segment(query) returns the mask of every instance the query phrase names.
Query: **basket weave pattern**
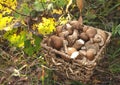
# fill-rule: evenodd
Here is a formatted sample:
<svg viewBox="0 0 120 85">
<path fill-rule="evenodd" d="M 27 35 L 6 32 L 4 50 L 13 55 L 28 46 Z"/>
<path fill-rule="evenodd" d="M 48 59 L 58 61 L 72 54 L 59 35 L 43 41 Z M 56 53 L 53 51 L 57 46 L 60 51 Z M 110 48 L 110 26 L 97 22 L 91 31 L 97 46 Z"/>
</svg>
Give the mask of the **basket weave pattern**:
<svg viewBox="0 0 120 85">
<path fill-rule="evenodd" d="M 107 39 L 104 45 L 100 48 L 99 52 L 97 52 L 97 53 L 94 60 L 92 61 L 88 61 L 90 60 L 84 59 L 80 60 L 70 59 L 68 55 L 57 50 L 52 48 L 52 47 L 47 46 L 45 42 L 44 41 L 45 40 L 48 38 L 45 38 L 41 44 L 42 48 L 43 46 L 43 51 L 45 55 L 45 59 L 47 63 L 47 66 L 52 69 L 54 70 L 61 75 L 69 79 L 75 80 L 77 81 L 86 82 L 90 80 L 90 78 L 92 75 L 95 68 L 99 62 L 100 59 L 104 57 L 103 56 L 105 51 L 106 46 L 109 42 L 110 41 L 111 33 L 105 31 L 105 32 L 107 35 Z M 96 28 L 95 28 L 96 30 L 98 29 Z"/>
</svg>

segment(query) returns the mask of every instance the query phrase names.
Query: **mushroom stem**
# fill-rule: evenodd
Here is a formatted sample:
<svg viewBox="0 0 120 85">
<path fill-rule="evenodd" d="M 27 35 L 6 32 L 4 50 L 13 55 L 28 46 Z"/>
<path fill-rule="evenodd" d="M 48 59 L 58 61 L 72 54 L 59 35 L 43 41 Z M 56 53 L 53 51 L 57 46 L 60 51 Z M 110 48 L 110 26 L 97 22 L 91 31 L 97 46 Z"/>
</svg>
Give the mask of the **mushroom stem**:
<svg viewBox="0 0 120 85">
<path fill-rule="evenodd" d="M 74 29 L 73 34 L 69 36 L 68 37 L 68 41 L 71 46 L 75 41 L 76 40 L 78 39 L 78 30 Z"/>
<path fill-rule="evenodd" d="M 74 21 L 76 20 L 69 22 L 71 26 L 72 25 L 73 28 L 79 30 L 79 29 L 82 30 L 83 29 L 83 25 L 80 24 L 79 21 Z"/>
<path fill-rule="evenodd" d="M 78 53 L 80 52 L 76 51 L 74 52 L 73 52 L 71 56 L 69 57 L 73 59 L 78 58 L 76 57 L 80 54 Z"/>
<path fill-rule="evenodd" d="M 67 40 L 63 40 L 63 45 L 65 53 L 67 53 L 68 49 L 67 51 L 67 46 L 68 44 Z"/>
<path fill-rule="evenodd" d="M 66 31 L 59 33 L 59 36 L 63 38 L 69 35 L 69 31 Z"/>
<path fill-rule="evenodd" d="M 82 47 L 85 43 L 84 40 L 80 39 L 78 40 L 74 43 L 73 47 L 77 49 L 77 50 L 81 48 L 81 45 Z"/>
</svg>

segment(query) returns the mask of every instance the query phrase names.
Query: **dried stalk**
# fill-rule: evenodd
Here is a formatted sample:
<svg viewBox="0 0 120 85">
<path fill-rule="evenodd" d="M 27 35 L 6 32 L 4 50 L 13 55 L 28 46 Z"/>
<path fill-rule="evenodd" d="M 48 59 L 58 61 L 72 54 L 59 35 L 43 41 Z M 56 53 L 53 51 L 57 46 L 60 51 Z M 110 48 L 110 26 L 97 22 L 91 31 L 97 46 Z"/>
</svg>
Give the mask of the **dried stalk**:
<svg viewBox="0 0 120 85">
<path fill-rule="evenodd" d="M 77 7 L 79 8 L 81 14 L 82 11 L 83 5 L 83 0 L 76 0 Z"/>
</svg>

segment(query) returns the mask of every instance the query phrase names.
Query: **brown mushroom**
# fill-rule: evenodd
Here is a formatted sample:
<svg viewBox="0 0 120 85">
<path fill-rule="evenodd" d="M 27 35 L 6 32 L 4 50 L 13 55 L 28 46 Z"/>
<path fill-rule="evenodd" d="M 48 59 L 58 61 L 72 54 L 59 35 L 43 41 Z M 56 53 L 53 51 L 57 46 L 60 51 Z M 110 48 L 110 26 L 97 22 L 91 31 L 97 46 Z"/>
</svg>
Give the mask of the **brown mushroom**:
<svg viewBox="0 0 120 85">
<path fill-rule="evenodd" d="M 63 45 L 64 51 L 66 54 L 67 52 L 68 41 L 64 39 L 63 41 Z"/>
<path fill-rule="evenodd" d="M 93 41 L 99 43 L 100 46 L 103 46 L 105 43 L 107 38 L 107 34 L 103 31 L 99 29 L 98 28 L 97 33 L 94 38 Z"/>
<path fill-rule="evenodd" d="M 91 42 L 93 42 L 93 37 L 97 34 L 97 30 L 91 27 L 86 31 L 87 36 L 89 37 Z"/>
<path fill-rule="evenodd" d="M 85 32 L 81 32 L 83 33 L 80 33 L 80 38 L 84 40 L 84 41 L 88 41 L 89 39 L 86 33 Z"/>
<path fill-rule="evenodd" d="M 86 53 L 86 58 L 90 60 L 91 61 L 94 59 L 96 54 L 96 50 L 94 49 L 88 49 Z"/>
<path fill-rule="evenodd" d="M 99 46 L 103 46 L 105 42 L 102 36 L 98 34 L 96 34 L 93 40 L 94 40 L 95 43 L 99 43 Z"/>
<path fill-rule="evenodd" d="M 80 52 L 76 51 L 72 53 L 70 57 L 72 59 L 74 59 L 78 57 L 79 55 L 79 53 Z"/>
<path fill-rule="evenodd" d="M 71 56 L 73 52 L 78 51 L 73 47 L 68 47 L 67 49 L 67 53 L 70 57 Z"/>
<path fill-rule="evenodd" d="M 103 38 L 105 42 L 107 38 L 107 34 L 103 31 L 99 29 L 97 30 L 97 34 L 101 35 Z"/>
<path fill-rule="evenodd" d="M 83 28 L 83 27 L 78 21 L 74 20 L 69 22 L 70 24 L 70 26 L 71 24 L 74 29 L 78 29 L 82 30 Z"/>
<path fill-rule="evenodd" d="M 78 30 L 74 29 L 73 34 L 68 36 L 67 39 L 70 47 L 78 38 Z"/>
<path fill-rule="evenodd" d="M 85 43 L 85 47 L 91 46 L 93 44 L 90 40 Z"/>
<path fill-rule="evenodd" d="M 107 38 L 107 34 L 103 31 L 98 29 L 97 32 L 97 33 L 94 38 L 94 42 L 98 42 L 100 46 L 103 46 L 105 43 Z"/>
<path fill-rule="evenodd" d="M 101 42 L 101 36 L 98 34 L 97 33 L 93 39 L 94 42 L 97 43 Z"/>
<path fill-rule="evenodd" d="M 83 31 L 84 32 L 86 32 L 87 31 L 89 27 L 85 25 L 84 24 Z"/>
<path fill-rule="evenodd" d="M 91 41 L 89 41 L 85 43 L 85 46 L 86 50 L 91 49 L 95 49 L 96 51 L 97 52 L 98 52 L 100 48 L 99 49 L 99 44 L 97 43 L 91 43 Z"/>
<path fill-rule="evenodd" d="M 51 46 L 51 38 L 49 37 L 44 41 L 46 42 L 48 46 Z"/>
<path fill-rule="evenodd" d="M 78 40 L 77 39 L 73 46 L 75 48 L 78 50 L 85 44 L 85 41 L 81 39 Z"/>
<path fill-rule="evenodd" d="M 69 35 L 69 31 L 64 31 L 58 34 L 60 35 L 57 36 L 64 38 L 68 36 Z"/>
<path fill-rule="evenodd" d="M 84 56 L 85 58 L 86 54 L 86 51 L 84 50 L 79 50 L 79 57 L 78 55 L 76 59 L 78 59 L 82 60 Z"/>
<path fill-rule="evenodd" d="M 57 26 L 56 29 L 56 33 L 58 36 L 60 32 L 61 33 L 63 29 L 63 26 L 61 25 L 59 26 Z"/>
<path fill-rule="evenodd" d="M 72 26 L 68 23 L 66 25 L 66 30 L 69 32 L 70 36 L 73 32 Z"/>
<path fill-rule="evenodd" d="M 87 47 L 83 46 L 82 45 L 81 50 L 86 50 L 86 48 Z"/>
<path fill-rule="evenodd" d="M 85 56 L 86 56 L 86 50 L 79 50 L 80 55 Z"/>
<path fill-rule="evenodd" d="M 72 26 L 69 24 L 67 24 L 63 26 L 63 30 L 62 31 L 58 33 L 58 37 L 59 36 L 63 38 L 65 38 L 69 35 L 73 33 Z"/>
<path fill-rule="evenodd" d="M 58 50 L 62 47 L 63 47 L 63 39 L 55 35 L 54 35 L 49 38 L 51 38 L 50 45 L 54 48 Z"/>
<path fill-rule="evenodd" d="M 86 31 L 86 33 L 89 38 L 93 38 L 97 33 L 97 30 L 91 27 Z"/>
</svg>

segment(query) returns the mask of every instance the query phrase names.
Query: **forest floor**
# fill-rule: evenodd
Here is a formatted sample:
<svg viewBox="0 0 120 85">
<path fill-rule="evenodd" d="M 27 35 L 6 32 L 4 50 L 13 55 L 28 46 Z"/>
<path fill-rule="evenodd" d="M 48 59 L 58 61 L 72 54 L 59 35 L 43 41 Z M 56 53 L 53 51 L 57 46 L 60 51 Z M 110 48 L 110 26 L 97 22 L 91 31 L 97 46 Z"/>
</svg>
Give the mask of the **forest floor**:
<svg viewBox="0 0 120 85">
<path fill-rule="evenodd" d="M 74 81 L 67 82 L 63 82 L 61 83 L 60 79 L 55 76 L 52 72 L 47 69 L 45 71 L 45 68 L 41 67 L 41 63 L 39 62 L 44 62 L 42 58 L 41 60 L 40 54 L 38 54 L 38 57 L 30 57 L 24 54 L 25 53 L 21 51 L 23 50 L 15 49 L 17 48 L 13 47 L 8 46 L 8 42 L 4 40 L 1 39 L 0 46 L 0 84 L 3 85 L 42 85 L 40 84 L 47 85 L 83 85 L 82 83 L 78 82 L 72 82 Z M 92 76 L 90 81 L 88 85 L 120 85 L 120 48 L 120 44 L 119 38 L 112 38 L 111 41 L 107 47 L 107 51 L 105 55 L 104 54 L 104 59 L 101 60 L 101 61 L 95 70 L 93 76 Z M 44 79 L 40 78 L 44 75 Z"/>
</svg>

